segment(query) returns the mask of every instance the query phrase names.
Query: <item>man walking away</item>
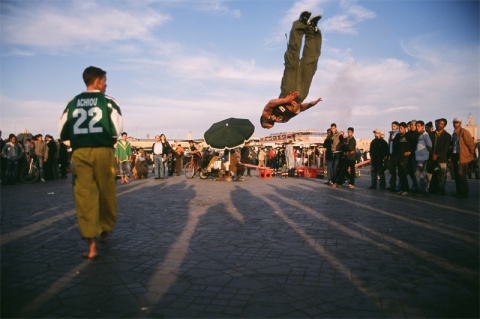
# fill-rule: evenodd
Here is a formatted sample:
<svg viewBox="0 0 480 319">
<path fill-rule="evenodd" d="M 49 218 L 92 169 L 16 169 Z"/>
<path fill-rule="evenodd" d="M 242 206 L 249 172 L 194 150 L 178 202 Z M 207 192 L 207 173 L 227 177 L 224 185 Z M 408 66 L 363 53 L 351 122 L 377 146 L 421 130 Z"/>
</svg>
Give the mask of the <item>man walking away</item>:
<svg viewBox="0 0 480 319">
<path fill-rule="evenodd" d="M 106 72 L 99 68 L 91 66 L 84 70 L 83 77 L 86 87 L 86 91 L 78 95 L 69 102 L 63 113 L 59 123 L 60 139 L 69 140 L 73 151 L 72 157 L 73 165 L 73 188 L 79 228 L 82 237 L 88 239 L 89 251 L 81 255 L 86 258 L 92 259 L 98 256 L 97 242 L 96 237 L 100 235 L 100 240 L 105 242 L 112 233 L 116 221 L 117 211 L 116 188 L 116 169 L 113 146 L 119 134 L 123 129 L 123 121 L 120 108 L 113 98 L 105 95 L 107 84 Z"/>
</svg>

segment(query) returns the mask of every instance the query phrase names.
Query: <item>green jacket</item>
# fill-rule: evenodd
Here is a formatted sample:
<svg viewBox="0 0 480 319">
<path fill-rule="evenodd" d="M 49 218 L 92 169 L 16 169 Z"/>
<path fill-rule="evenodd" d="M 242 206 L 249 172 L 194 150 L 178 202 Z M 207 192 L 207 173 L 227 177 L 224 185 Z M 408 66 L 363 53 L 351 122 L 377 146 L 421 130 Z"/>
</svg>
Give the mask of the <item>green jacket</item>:
<svg viewBox="0 0 480 319">
<path fill-rule="evenodd" d="M 132 155 L 132 151 L 131 144 L 127 141 L 120 140 L 117 144 L 115 150 L 115 157 L 119 160 L 120 164 L 121 162 L 130 161 L 130 159 Z"/>
</svg>

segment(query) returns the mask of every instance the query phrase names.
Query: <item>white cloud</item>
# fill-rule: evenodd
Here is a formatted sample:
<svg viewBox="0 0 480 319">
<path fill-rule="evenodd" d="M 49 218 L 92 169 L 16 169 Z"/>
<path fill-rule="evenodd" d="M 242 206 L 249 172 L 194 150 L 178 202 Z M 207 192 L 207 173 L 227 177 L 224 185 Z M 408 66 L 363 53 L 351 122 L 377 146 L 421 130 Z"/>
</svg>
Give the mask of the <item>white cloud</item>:
<svg viewBox="0 0 480 319">
<path fill-rule="evenodd" d="M 235 18 L 240 18 L 241 16 L 241 11 L 238 9 L 232 9 L 225 4 L 229 1 L 219 0 L 206 0 L 202 1 L 199 1 L 194 4 L 195 5 L 202 11 L 211 13 L 215 14 L 219 14 L 231 16 Z"/>
<path fill-rule="evenodd" d="M 159 13 L 149 8 L 144 7 L 137 11 L 134 7 L 128 7 L 129 2 L 120 2 L 123 6 L 104 6 L 102 2 L 84 1 L 68 1 L 50 2 L 40 1 L 38 2 L 28 2 L 28 5 L 19 3 L 2 5 L 2 39 L 5 44 L 42 48 L 50 50 L 73 47 L 80 48 L 97 44 L 105 45 L 112 42 L 130 40 L 149 39 L 152 29 L 169 21 L 169 15 Z"/>
<path fill-rule="evenodd" d="M 362 22 L 366 20 L 375 18 L 376 14 L 362 6 L 357 4 L 357 1 L 345 0 L 341 2 L 341 7 L 344 12 L 331 17 L 327 17 L 322 25 L 322 31 L 326 33 L 335 32 L 339 33 L 352 34 L 357 34 L 357 25 Z"/>
</svg>

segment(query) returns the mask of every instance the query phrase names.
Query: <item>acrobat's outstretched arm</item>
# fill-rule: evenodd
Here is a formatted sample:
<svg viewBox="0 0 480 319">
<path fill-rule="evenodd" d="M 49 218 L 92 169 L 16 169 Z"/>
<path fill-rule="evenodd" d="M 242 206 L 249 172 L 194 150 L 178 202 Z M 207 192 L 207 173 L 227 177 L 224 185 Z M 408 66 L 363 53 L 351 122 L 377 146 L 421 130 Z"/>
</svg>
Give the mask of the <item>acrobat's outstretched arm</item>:
<svg viewBox="0 0 480 319">
<path fill-rule="evenodd" d="M 322 101 L 321 97 L 316 100 L 312 101 L 309 103 L 305 103 L 301 104 L 301 110 L 302 112 L 314 106 L 318 103 Z"/>
</svg>

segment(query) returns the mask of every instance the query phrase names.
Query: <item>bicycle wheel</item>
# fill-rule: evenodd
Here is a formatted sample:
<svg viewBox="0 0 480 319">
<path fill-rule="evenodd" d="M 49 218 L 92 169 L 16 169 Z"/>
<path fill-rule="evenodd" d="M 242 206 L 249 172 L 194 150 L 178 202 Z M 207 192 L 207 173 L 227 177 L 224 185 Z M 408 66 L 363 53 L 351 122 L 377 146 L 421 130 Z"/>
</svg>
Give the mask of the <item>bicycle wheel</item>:
<svg viewBox="0 0 480 319">
<path fill-rule="evenodd" d="M 195 167 L 193 163 L 191 162 L 190 162 L 186 164 L 184 168 L 184 173 L 186 178 L 191 179 L 195 177 Z"/>
<path fill-rule="evenodd" d="M 205 179 L 209 176 L 208 173 L 204 172 L 203 169 L 200 169 L 199 172 L 199 176 L 201 179 Z"/>
<path fill-rule="evenodd" d="M 27 183 L 32 183 L 36 181 L 38 179 L 39 175 L 39 171 L 37 167 L 33 166 L 34 167 L 25 167 L 22 171 L 20 175 L 22 182 Z"/>
</svg>

